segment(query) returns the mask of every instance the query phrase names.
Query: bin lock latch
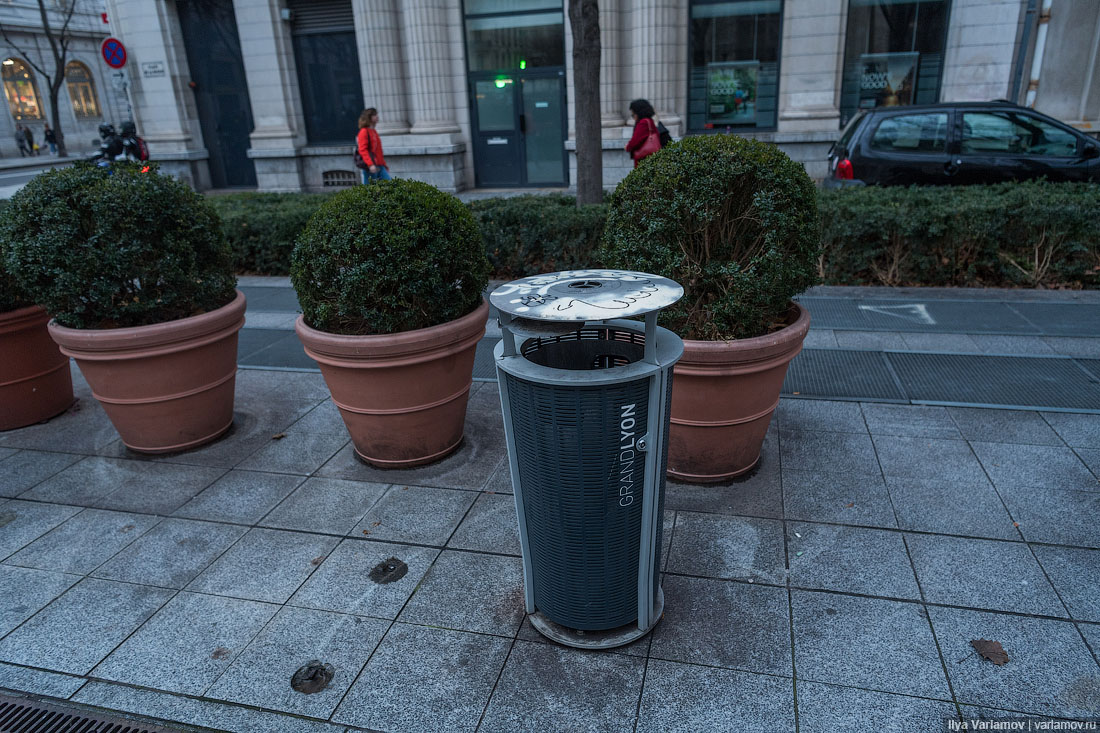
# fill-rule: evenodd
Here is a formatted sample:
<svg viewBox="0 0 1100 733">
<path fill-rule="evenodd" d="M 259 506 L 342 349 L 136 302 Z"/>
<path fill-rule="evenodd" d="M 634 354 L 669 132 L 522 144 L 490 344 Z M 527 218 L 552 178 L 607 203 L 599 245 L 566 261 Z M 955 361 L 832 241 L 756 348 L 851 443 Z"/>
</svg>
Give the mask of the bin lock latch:
<svg viewBox="0 0 1100 733">
<path fill-rule="evenodd" d="M 641 452 L 647 451 L 648 447 L 648 433 L 637 438 L 635 442 L 635 449 Z"/>
</svg>

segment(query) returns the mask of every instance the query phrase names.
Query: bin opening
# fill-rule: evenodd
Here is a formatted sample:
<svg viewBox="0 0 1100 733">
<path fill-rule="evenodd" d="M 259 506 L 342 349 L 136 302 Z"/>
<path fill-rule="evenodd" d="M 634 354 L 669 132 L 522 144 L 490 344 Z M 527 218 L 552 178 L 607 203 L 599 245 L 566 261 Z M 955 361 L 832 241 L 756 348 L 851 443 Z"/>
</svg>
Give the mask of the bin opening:
<svg viewBox="0 0 1100 733">
<path fill-rule="evenodd" d="M 531 338 L 524 341 L 520 351 L 524 358 L 538 365 L 556 369 L 575 370 L 590 370 L 605 369 L 623 366 L 642 360 L 644 356 L 645 337 L 643 332 L 606 326 L 586 326 L 578 330 L 559 336 L 547 338 Z"/>
</svg>

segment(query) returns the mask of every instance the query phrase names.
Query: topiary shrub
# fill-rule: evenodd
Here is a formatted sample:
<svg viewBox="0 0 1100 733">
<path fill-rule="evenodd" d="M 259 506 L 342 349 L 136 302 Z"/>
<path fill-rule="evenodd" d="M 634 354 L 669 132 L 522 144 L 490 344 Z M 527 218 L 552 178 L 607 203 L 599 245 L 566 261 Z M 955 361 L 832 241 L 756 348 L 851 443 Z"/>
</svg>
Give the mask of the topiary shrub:
<svg viewBox="0 0 1100 733">
<path fill-rule="evenodd" d="M 204 199 L 179 180 L 159 173 L 149 164 L 114 163 L 110 170 L 80 161 L 70 168 L 51 170 L 36 177 L 14 196 L 0 219 L 0 234 L 8 250 L 8 267 L 32 300 L 52 314 L 59 324 L 74 328 L 109 328 L 147 325 L 187 317 L 219 308 L 233 299 L 235 282 L 228 248 L 216 216 Z"/>
<path fill-rule="evenodd" d="M 422 182 L 399 179 L 355 187 L 334 195 L 317 210 L 298 238 L 291 259 L 291 277 L 306 323 L 314 329 L 337 334 L 389 334 L 438 325 L 462 317 L 477 308 L 488 280 L 489 264 L 483 248 L 480 232 L 468 208 L 456 198 Z"/>
<path fill-rule="evenodd" d="M 684 299 L 662 312 L 663 322 L 686 339 L 725 340 L 760 336 L 786 324 L 791 298 L 817 282 L 819 238 L 815 187 L 802 168 L 774 145 L 730 135 L 691 136 L 652 155 L 624 179 L 613 194 L 604 231 L 601 259 L 607 267 L 645 271 L 672 278 L 685 287 Z"/>
<path fill-rule="evenodd" d="M 0 313 L 4 313 L 33 305 L 15 279 L 8 271 L 6 261 L 5 242 L 0 239 Z"/>
</svg>

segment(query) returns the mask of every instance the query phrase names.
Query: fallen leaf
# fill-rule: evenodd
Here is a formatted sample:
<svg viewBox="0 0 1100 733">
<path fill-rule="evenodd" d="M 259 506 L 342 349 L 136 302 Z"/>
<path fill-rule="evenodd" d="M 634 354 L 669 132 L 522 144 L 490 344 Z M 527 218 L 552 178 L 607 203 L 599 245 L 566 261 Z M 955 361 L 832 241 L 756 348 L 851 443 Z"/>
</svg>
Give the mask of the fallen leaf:
<svg viewBox="0 0 1100 733">
<path fill-rule="evenodd" d="M 362 530 L 362 534 L 366 535 L 370 535 L 372 533 L 368 530 Z"/>
<path fill-rule="evenodd" d="M 979 639 L 969 641 L 970 645 L 984 658 L 990 661 L 995 665 L 999 666 L 1008 662 L 1009 658 L 999 641 Z"/>
<path fill-rule="evenodd" d="M 791 394 L 795 395 L 800 395 L 800 392 L 798 391 L 796 391 Z"/>
<path fill-rule="evenodd" d="M 847 508 L 851 508 L 854 507 L 854 502 L 850 502 L 844 506 Z"/>
<path fill-rule="evenodd" d="M 275 440 L 280 440 L 286 437 L 286 433 L 285 432 L 282 432 L 272 435 L 272 439 Z"/>
<path fill-rule="evenodd" d="M 1017 522 L 1013 522 L 1013 526 L 1018 528 L 1021 525 Z"/>
<path fill-rule="evenodd" d="M 371 526 L 375 526 L 376 527 L 381 525 L 381 521 L 374 521 Z"/>
</svg>

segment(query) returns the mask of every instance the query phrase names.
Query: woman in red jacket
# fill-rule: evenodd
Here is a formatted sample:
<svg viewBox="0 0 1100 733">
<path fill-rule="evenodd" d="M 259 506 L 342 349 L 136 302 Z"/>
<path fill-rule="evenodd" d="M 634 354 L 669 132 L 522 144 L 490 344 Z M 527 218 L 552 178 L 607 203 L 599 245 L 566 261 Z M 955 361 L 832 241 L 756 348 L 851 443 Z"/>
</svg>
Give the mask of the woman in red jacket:
<svg viewBox="0 0 1100 733">
<path fill-rule="evenodd" d="M 660 148 L 658 129 L 653 119 L 655 111 L 651 104 L 645 99 L 638 99 L 631 102 L 629 106 L 635 124 L 632 137 L 625 147 L 633 160 L 635 169 L 641 160 Z"/>
<path fill-rule="evenodd" d="M 380 138 L 375 129 L 379 116 L 376 108 L 368 108 L 363 111 L 358 119 L 359 131 L 357 137 L 357 145 L 360 156 L 369 166 L 369 170 L 362 170 L 362 183 L 367 185 L 370 181 L 391 179 L 384 157 Z"/>
</svg>

